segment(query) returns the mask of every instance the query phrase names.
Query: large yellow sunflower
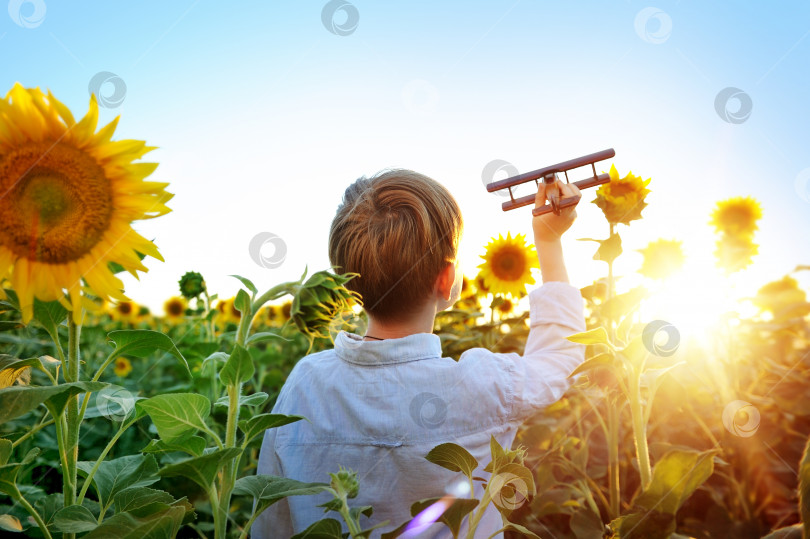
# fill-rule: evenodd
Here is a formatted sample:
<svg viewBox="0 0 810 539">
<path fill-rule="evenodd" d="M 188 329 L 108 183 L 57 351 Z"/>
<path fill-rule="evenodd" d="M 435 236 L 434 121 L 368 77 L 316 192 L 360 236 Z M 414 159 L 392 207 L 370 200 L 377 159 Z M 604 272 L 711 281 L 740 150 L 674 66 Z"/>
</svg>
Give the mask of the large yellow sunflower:
<svg viewBox="0 0 810 539">
<path fill-rule="evenodd" d="M 510 232 L 505 240 L 499 233 L 499 239 L 494 239 L 485 247 L 486 251 L 485 255 L 481 255 L 485 262 L 478 266 L 485 285 L 492 294 L 508 294 L 513 297 L 519 298 L 526 293 L 526 285 L 536 283 L 531 274 L 531 268 L 539 268 L 539 262 L 537 254 L 533 245 L 525 243 L 525 235 L 517 234 L 513 239 Z"/>
<path fill-rule="evenodd" d="M 610 174 L 610 182 L 601 185 L 596 192 L 596 197 L 593 201 L 603 212 L 610 224 L 622 223 L 629 225 L 631 220 L 642 219 L 641 212 L 646 205 L 645 199 L 650 190 L 646 188 L 652 179 L 643 180 L 638 176 L 634 176 L 631 170 L 624 178 L 620 178 L 615 165 L 611 165 Z"/>
<path fill-rule="evenodd" d="M 98 108 L 95 96 L 91 96 L 89 112 L 77 123 L 68 108 L 56 99 L 38 89 L 27 89 L 17 83 L 0 103 L 0 282 L 6 277 L 19 297 L 24 323 L 32 318 L 34 297 L 46 301 L 57 300 L 73 312 L 74 322 L 81 323 L 83 278 L 94 296 L 124 301 L 123 284 L 109 267 L 113 262 L 137 277 L 137 271 L 147 271 L 138 253 L 163 260 L 154 244 L 137 233 L 130 226 L 132 221 L 157 217 L 171 210 L 164 204 L 174 196 L 165 191 L 166 183 L 143 181 L 156 169 L 157 163 L 134 163 L 153 148 L 138 140 L 111 141 L 119 118 L 97 131 Z"/>
<path fill-rule="evenodd" d="M 644 258 L 642 265 L 638 272 L 645 276 L 654 279 L 663 279 L 668 277 L 682 268 L 685 260 L 680 241 L 674 240 L 659 239 L 648 244 L 646 248 L 637 250 L 643 254 Z"/>
<path fill-rule="evenodd" d="M 762 216 L 762 209 L 757 200 L 751 197 L 745 197 L 739 196 L 718 202 L 716 207 L 711 217 L 710 224 L 716 228 L 717 232 L 734 235 L 752 236 L 758 227 L 757 222 Z"/>
</svg>

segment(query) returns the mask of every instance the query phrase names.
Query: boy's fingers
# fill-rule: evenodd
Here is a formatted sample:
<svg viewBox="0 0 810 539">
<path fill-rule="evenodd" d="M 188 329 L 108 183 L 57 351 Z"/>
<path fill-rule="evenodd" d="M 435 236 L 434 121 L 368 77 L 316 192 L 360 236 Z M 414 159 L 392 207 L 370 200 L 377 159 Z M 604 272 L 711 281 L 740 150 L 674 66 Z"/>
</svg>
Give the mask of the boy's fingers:
<svg viewBox="0 0 810 539">
<path fill-rule="evenodd" d="M 564 196 L 577 196 L 581 193 L 579 189 L 574 183 L 564 183 L 560 182 L 560 186 Z"/>
<path fill-rule="evenodd" d="M 568 197 L 575 196 L 581 198 L 581 191 L 574 183 L 564 183 L 558 179 L 554 184 L 550 185 L 544 183 L 540 183 L 535 197 L 535 207 L 541 207 L 545 205 L 547 201 L 547 192 L 555 193 L 562 197 Z M 573 206 L 568 209 L 573 210 Z"/>
<path fill-rule="evenodd" d="M 563 194 L 563 196 L 568 197 L 576 197 L 581 200 L 581 192 L 579 188 L 575 185 L 571 183 L 566 184 L 562 184 L 561 187 Z M 577 204 L 580 202 L 577 200 Z"/>
<path fill-rule="evenodd" d="M 541 182 L 539 184 L 537 192 L 535 198 L 535 207 L 541 207 L 545 205 L 546 201 L 546 184 Z"/>
</svg>

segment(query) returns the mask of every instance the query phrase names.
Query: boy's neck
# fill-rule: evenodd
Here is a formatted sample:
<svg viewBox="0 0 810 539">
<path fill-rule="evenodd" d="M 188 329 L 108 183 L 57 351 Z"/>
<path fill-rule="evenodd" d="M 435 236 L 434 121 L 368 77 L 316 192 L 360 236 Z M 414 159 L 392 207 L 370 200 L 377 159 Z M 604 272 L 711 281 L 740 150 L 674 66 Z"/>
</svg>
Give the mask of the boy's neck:
<svg viewBox="0 0 810 539">
<path fill-rule="evenodd" d="M 365 334 L 380 339 L 392 339 L 405 337 L 409 335 L 420 333 L 433 333 L 434 323 L 436 312 L 436 305 L 428 303 L 420 312 L 405 321 L 388 323 L 379 321 L 369 315 L 368 318 L 368 327 Z M 371 341 L 376 340 L 368 338 L 367 340 Z"/>
</svg>

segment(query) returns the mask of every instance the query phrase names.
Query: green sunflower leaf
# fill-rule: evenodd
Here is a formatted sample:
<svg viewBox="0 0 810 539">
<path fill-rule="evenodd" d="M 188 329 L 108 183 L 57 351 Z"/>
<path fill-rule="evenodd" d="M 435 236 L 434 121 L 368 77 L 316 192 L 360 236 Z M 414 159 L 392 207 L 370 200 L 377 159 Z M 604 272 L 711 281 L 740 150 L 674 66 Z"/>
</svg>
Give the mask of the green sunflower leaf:
<svg viewBox="0 0 810 539">
<path fill-rule="evenodd" d="M 242 346 L 237 344 L 225 364 L 220 371 L 219 376 L 221 382 L 225 385 L 239 384 L 248 381 L 253 375 L 255 371 L 253 360 L 248 351 Z"/>
<path fill-rule="evenodd" d="M 177 393 L 160 395 L 136 402 L 136 408 L 141 408 L 150 416 L 158 431 L 161 438 L 167 441 L 172 441 L 183 437 L 189 433 L 198 430 L 208 430 L 204 420 L 210 415 L 211 404 L 207 397 L 192 393 Z"/>
<path fill-rule="evenodd" d="M 169 353 L 180 361 L 190 376 L 192 375 L 186 360 L 170 337 L 160 332 L 151 330 L 118 330 L 107 333 L 107 341 L 116 347 L 108 359 L 113 359 L 122 355 L 144 358 L 158 350 Z"/>
<path fill-rule="evenodd" d="M 226 463 L 242 454 L 242 449 L 230 447 L 213 451 L 199 457 L 195 457 L 171 464 L 163 468 L 159 471 L 160 475 L 164 477 L 180 476 L 191 480 L 202 487 L 205 491 L 209 491 L 216 475 L 219 471 Z"/>
<path fill-rule="evenodd" d="M 451 471 L 464 473 L 468 478 L 472 477 L 473 471 L 478 467 L 478 461 L 465 449 L 459 445 L 452 443 L 443 443 L 431 449 L 425 458 L 429 461 Z"/>
<path fill-rule="evenodd" d="M 153 455 L 134 454 L 115 459 L 103 461 L 92 478 L 92 482 L 96 490 L 99 502 L 104 510 L 112 504 L 115 496 L 124 489 L 131 487 L 149 486 L 159 480 L 157 463 Z M 77 468 L 88 476 L 96 462 L 92 461 L 81 461 L 77 463 Z"/>
</svg>

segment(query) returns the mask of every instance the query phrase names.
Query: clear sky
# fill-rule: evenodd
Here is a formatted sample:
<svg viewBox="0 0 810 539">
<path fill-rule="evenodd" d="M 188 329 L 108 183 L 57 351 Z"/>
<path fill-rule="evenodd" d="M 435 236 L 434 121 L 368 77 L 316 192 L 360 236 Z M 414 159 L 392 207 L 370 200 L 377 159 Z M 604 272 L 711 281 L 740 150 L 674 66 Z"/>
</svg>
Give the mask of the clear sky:
<svg viewBox="0 0 810 539">
<path fill-rule="evenodd" d="M 344 188 L 353 180 L 388 167 L 407 167 L 442 181 L 459 200 L 466 222 L 461 254 L 464 271 L 473 276 L 490 236 L 532 232 L 530 208 L 501 212 L 501 197 L 485 192 L 481 172 L 492 159 L 506 160 L 521 173 L 612 146 L 617 156 L 602 165 L 652 179 L 643 220 L 619 228 L 627 253 L 617 262 L 617 274 L 634 273 L 642 259 L 635 250 L 660 237 L 680 239 L 692 261 L 711 262 L 715 238 L 706 222 L 716 201 L 736 195 L 754 195 L 763 205 L 755 263 L 737 280 L 753 289 L 810 262 L 810 75 L 810 3 L 658 1 L 560 2 L 513 0 L 503 2 L 353 1 L 328 14 L 337 4 L 316 0 L 229 2 L 207 0 L 137 1 L 12 0 L 0 15 L 0 89 L 15 83 L 52 90 L 78 117 L 85 113 L 93 84 L 108 101 L 101 121 L 121 115 L 117 138 L 140 138 L 160 148 L 148 156 L 162 164 L 151 179 L 171 182 L 173 213 L 152 221 L 135 222 L 134 228 L 157 243 L 167 262 L 148 261 L 150 271 L 138 280 L 126 279 L 127 295 L 159 312 L 164 298 L 177 293 L 177 280 L 186 270 L 202 271 L 211 290 L 230 297 L 237 289 L 234 272 L 252 279 L 262 288 L 298 278 L 307 264 L 311 271 L 328 268 L 327 233 Z M 605 274 L 606 264 L 591 260 L 595 245 L 574 238 L 607 236 L 607 227 L 590 191 L 585 191 L 578 219 L 564 241 L 571 283 L 580 287 Z M 287 247 L 286 259 L 276 268 L 263 268 L 250 259 L 250 240 L 263 231 L 278 235 Z M 719 94 L 729 86 L 737 96 L 717 104 Z M 810 272 L 795 273 L 807 290 Z"/>
</svg>

